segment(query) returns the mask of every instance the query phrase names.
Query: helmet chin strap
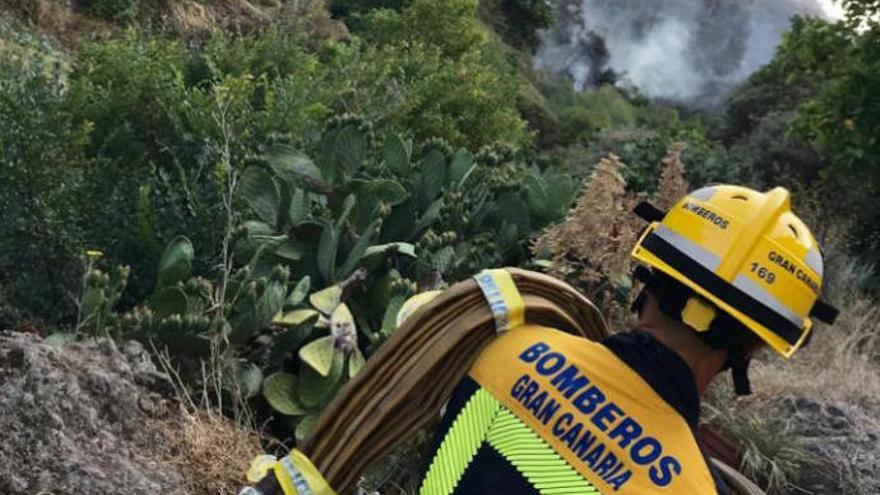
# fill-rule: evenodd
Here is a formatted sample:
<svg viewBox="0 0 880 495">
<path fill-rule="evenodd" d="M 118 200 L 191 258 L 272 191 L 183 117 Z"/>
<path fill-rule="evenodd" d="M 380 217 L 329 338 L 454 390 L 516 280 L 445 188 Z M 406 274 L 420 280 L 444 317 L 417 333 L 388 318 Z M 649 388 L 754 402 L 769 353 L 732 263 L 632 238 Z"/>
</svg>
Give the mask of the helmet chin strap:
<svg viewBox="0 0 880 495">
<path fill-rule="evenodd" d="M 742 348 L 730 348 L 717 340 L 710 330 L 712 321 L 716 318 L 716 313 L 712 307 L 700 299 L 689 297 L 679 316 L 685 323 L 694 328 L 697 334 L 711 347 L 717 349 L 727 349 L 729 357 L 720 371 L 731 370 L 735 394 L 741 397 L 752 393 L 748 370 L 751 358 Z M 638 266 L 633 274 L 635 278 L 647 286 L 658 290 L 656 276 L 648 269 L 642 266 Z M 635 312 L 639 312 L 644 304 L 646 293 L 643 289 L 630 308 Z"/>
<path fill-rule="evenodd" d="M 751 361 L 750 357 L 744 356 L 741 352 L 731 356 L 729 360 L 731 373 L 735 392 L 737 396 L 744 396 L 751 395 L 752 391 L 750 381 L 748 374 L 748 368 Z"/>
</svg>

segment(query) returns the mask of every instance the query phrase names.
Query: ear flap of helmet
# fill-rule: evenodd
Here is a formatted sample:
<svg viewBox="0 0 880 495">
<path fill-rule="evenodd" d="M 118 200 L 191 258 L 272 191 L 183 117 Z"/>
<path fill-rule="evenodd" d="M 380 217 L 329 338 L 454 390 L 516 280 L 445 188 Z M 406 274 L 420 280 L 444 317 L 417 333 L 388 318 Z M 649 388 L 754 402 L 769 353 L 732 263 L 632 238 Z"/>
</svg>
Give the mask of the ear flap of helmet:
<svg viewBox="0 0 880 495">
<path fill-rule="evenodd" d="M 717 315 L 715 306 L 696 294 L 687 301 L 681 313 L 681 320 L 696 331 L 701 333 L 708 331 L 712 322 Z"/>
<path fill-rule="evenodd" d="M 651 270 L 642 265 L 637 265 L 633 273 L 633 277 L 644 284 L 649 286 L 653 283 L 655 279 L 653 274 Z"/>
<path fill-rule="evenodd" d="M 709 335 L 709 331 L 718 314 L 715 307 L 695 294 L 691 294 L 680 313 L 682 321 L 693 328 L 714 348 L 724 348 L 713 336 Z M 750 358 L 740 349 L 727 349 L 730 354 L 728 361 L 723 369 L 730 369 L 732 376 L 736 395 L 751 395 L 751 387 L 748 372 Z M 645 284 L 646 289 L 651 288 L 664 292 L 662 288 L 658 287 L 661 283 L 656 274 L 646 267 L 638 265 L 633 274 L 634 278 Z M 643 289 L 631 308 L 637 312 L 641 311 L 646 295 L 646 290 Z"/>
</svg>

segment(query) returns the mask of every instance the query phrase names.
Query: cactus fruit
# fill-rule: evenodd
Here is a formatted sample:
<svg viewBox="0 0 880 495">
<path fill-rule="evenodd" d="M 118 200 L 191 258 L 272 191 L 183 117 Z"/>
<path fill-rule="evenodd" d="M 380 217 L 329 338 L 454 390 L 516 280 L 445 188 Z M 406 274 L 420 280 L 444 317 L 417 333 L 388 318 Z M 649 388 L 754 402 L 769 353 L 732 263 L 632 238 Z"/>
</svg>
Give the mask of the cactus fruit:
<svg viewBox="0 0 880 495">
<path fill-rule="evenodd" d="M 444 139 L 435 137 L 427 140 L 421 145 L 420 155 L 425 156 L 429 155 L 433 151 L 439 152 L 445 160 L 453 156 L 453 152 L 452 148 Z"/>
<path fill-rule="evenodd" d="M 188 298 L 182 287 L 167 287 L 161 290 L 153 296 L 149 303 L 150 308 L 154 311 L 158 318 L 161 319 L 173 315 L 180 315 L 186 313 L 188 306 Z"/>
</svg>

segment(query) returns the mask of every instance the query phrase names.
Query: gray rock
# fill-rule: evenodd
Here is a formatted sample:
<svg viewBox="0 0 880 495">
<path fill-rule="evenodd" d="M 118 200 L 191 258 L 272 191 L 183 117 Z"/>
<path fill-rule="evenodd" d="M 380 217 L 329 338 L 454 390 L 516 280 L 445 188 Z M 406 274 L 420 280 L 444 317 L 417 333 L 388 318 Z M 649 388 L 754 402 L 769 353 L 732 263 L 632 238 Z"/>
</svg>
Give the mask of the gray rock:
<svg viewBox="0 0 880 495">
<path fill-rule="evenodd" d="M 830 400 L 788 396 L 777 399 L 774 416 L 786 419 L 800 442 L 815 458 L 815 465 L 805 471 L 797 484 L 806 493 L 831 493 L 869 495 L 880 494 L 880 448 L 877 441 L 880 436 L 880 403 L 853 404 L 839 403 Z"/>
<path fill-rule="evenodd" d="M 76 344 L 63 348 L 43 344 L 39 337 L 27 334 L 0 333 L 0 445 L 0 493 L 10 495 L 28 495 L 43 493 L 78 495 L 187 495 L 184 480 L 180 473 L 162 462 L 162 436 L 150 427 L 159 416 L 173 410 L 165 398 L 171 387 L 168 378 L 157 370 L 141 345 L 133 341 L 118 345 L 108 340 Z"/>
</svg>

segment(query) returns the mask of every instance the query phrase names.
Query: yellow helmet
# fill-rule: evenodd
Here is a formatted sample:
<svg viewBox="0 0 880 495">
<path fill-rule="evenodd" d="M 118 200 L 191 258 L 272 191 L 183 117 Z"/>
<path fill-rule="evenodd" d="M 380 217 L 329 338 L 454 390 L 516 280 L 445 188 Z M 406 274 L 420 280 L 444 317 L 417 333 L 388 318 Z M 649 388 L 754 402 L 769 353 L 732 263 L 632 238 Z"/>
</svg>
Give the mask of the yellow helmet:
<svg viewBox="0 0 880 495">
<path fill-rule="evenodd" d="M 753 332 L 783 356 L 789 357 L 805 343 L 812 327 L 811 315 L 832 324 L 837 311 L 829 305 L 819 300 L 823 276 L 823 258 L 817 241 L 806 225 L 791 211 L 789 191 L 780 187 L 764 193 L 744 187 L 725 185 L 715 185 L 691 192 L 665 213 L 644 202 L 634 211 L 651 223 L 641 236 L 632 253 L 637 260 L 670 276 L 690 288 L 699 296 L 689 299 L 682 312 L 682 321 L 700 332 L 706 331 L 715 315 L 715 306 L 727 313 Z"/>
</svg>

